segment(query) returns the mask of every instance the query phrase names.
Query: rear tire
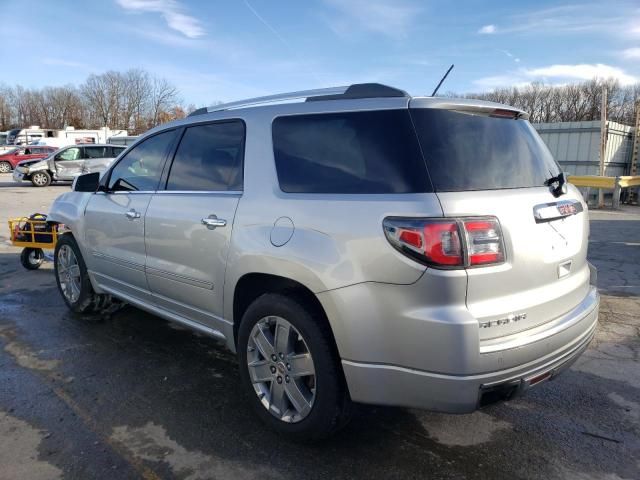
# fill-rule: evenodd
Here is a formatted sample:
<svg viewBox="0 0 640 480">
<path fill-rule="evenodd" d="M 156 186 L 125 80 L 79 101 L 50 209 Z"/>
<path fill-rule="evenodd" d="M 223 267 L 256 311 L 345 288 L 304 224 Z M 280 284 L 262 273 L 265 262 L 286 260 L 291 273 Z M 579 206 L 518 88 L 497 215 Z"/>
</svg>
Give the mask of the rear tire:
<svg viewBox="0 0 640 480">
<path fill-rule="evenodd" d="M 279 294 L 264 294 L 252 303 L 243 316 L 238 331 L 238 352 L 242 385 L 257 414 L 269 427 L 292 440 L 315 441 L 329 437 L 346 424 L 350 415 L 351 403 L 338 356 L 329 327 L 319 313 L 299 299 Z M 280 348 L 277 334 L 271 337 L 269 327 L 276 333 L 287 327 L 290 349 Z M 268 345 L 259 340 L 260 332 L 267 334 L 273 347 L 273 354 Z M 278 388 L 284 389 L 279 409 L 276 400 Z M 303 355 L 307 356 L 304 364 L 296 363 Z M 307 402 L 302 402 L 298 392 L 304 393 Z"/>
<path fill-rule="evenodd" d="M 27 247 L 22 250 L 20 258 L 21 263 L 24 268 L 30 270 L 35 270 L 39 268 L 42 264 L 44 260 L 44 251 L 40 248 L 33 248 Z"/>
<path fill-rule="evenodd" d="M 67 233 L 58 237 L 54 254 L 54 267 L 57 285 L 63 299 L 69 308 L 76 313 L 86 314 L 97 313 L 109 310 L 113 303 L 110 296 L 95 293 L 91 284 L 86 266 L 78 246 L 72 234 Z"/>
<path fill-rule="evenodd" d="M 3 161 L 4 162 L 0 162 L 0 173 L 7 173 L 11 172 L 12 168 L 10 163 L 9 162 Z"/>
<path fill-rule="evenodd" d="M 31 181 L 34 186 L 39 187 L 44 187 L 48 186 L 51 182 L 51 175 L 46 171 L 38 171 L 31 174 Z"/>
</svg>

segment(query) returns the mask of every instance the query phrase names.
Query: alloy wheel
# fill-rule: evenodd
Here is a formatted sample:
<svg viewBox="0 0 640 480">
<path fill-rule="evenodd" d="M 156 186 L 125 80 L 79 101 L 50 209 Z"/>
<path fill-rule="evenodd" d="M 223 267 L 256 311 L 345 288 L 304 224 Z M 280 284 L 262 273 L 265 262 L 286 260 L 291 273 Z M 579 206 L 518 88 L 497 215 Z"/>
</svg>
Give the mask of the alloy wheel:
<svg viewBox="0 0 640 480">
<path fill-rule="evenodd" d="M 0 162 L 0 173 L 9 173 L 11 170 L 11 166 L 9 163 L 5 162 Z"/>
<path fill-rule="evenodd" d="M 311 411 L 316 395 L 316 377 L 313 359 L 306 342 L 298 330 L 288 320 L 275 316 L 268 316 L 259 320 L 253 328 L 250 335 L 247 348 L 247 364 L 250 377 L 255 391 L 263 406 L 275 417 L 287 423 L 295 423 L 304 419 Z"/>
<path fill-rule="evenodd" d="M 32 179 L 35 184 L 39 186 L 45 186 L 48 180 L 45 174 L 41 173 L 37 172 L 39 173 L 35 173 L 32 175 Z"/>
<path fill-rule="evenodd" d="M 62 292 L 66 299 L 71 303 L 76 302 L 80 296 L 81 288 L 81 279 L 80 268 L 75 254 L 71 248 L 67 245 L 62 245 L 58 251 L 57 258 L 57 274 Z"/>
</svg>

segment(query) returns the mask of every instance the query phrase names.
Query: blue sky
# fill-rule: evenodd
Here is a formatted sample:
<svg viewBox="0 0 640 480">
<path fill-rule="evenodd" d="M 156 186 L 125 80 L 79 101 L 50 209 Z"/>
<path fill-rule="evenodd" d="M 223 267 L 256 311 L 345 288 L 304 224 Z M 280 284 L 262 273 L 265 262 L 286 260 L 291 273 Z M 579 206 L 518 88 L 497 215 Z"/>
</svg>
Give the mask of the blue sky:
<svg viewBox="0 0 640 480">
<path fill-rule="evenodd" d="M 184 102 L 201 105 L 278 92 L 377 80 L 407 90 L 414 95 L 429 94 L 450 63 L 456 65 L 442 91 L 482 91 L 506 85 L 519 85 L 538 80 L 550 83 L 567 83 L 597 76 L 618 78 L 624 85 L 640 80 L 640 2 L 627 0 L 572 3 L 545 1 L 522 1 L 338 0 L 105 0 L 100 1 L 0 0 L 3 21 L 0 28 L 5 64 L 0 70 L 0 83 L 31 87 L 80 83 L 91 73 L 140 67 L 170 80 L 180 89 Z"/>
</svg>

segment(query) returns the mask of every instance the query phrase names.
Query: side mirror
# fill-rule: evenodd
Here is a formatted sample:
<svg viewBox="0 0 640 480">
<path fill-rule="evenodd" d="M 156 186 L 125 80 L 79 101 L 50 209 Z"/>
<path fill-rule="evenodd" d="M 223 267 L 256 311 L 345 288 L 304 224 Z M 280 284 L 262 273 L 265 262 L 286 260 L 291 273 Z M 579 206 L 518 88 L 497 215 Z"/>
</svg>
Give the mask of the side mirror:
<svg viewBox="0 0 640 480">
<path fill-rule="evenodd" d="M 94 172 L 81 175 L 75 178 L 73 183 L 72 190 L 79 192 L 89 192 L 93 193 L 97 191 L 99 186 L 100 180 L 100 172 Z"/>
</svg>

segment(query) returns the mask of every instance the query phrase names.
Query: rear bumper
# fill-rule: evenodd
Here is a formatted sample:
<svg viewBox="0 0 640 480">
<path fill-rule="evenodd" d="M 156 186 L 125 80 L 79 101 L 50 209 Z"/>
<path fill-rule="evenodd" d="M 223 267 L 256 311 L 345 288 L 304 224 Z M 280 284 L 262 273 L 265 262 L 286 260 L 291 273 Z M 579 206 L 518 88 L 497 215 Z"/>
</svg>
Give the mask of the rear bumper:
<svg viewBox="0 0 640 480">
<path fill-rule="evenodd" d="M 387 300 L 383 292 L 389 292 L 389 284 L 377 290 L 375 284 L 357 286 L 359 293 L 339 292 L 347 298 L 336 298 L 336 290 L 330 298 L 319 296 L 328 313 L 338 344 L 344 372 L 352 400 L 364 403 L 422 408 L 435 411 L 458 413 L 470 412 L 493 400 L 520 394 L 537 384 L 552 378 L 571 365 L 588 346 L 595 333 L 598 317 L 599 295 L 592 285 L 582 302 L 566 314 L 539 327 L 499 342 L 479 341 L 478 322 L 463 305 L 422 309 L 410 304 L 404 310 L 398 303 Z M 336 322 L 332 314 L 346 313 L 352 314 L 349 320 Z M 409 297 L 413 297 L 412 286 L 397 287 L 394 297 L 407 288 Z M 352 297 L 362 297 L 362 288 L 375 291 L 364 301 Z M 376 312 L 383 318 L 372 317 Z M 375 302 L 371 307 L 365 301 Z"/>
<path fill-rule="evenodd" d="M 510 369 L 475 375 L 446 375 L 389 365 L 366 364 L 347 361 L 343 361 L 343 367 L 352 399 L 357 402 L 420 408 L 436 411 L 452 413 L 467 413 L 495 400 L 512 398 L 525 392 L 532 387 L 555 377 L 573 363 L 587 348 L 595 333 L 597 322 L 597 308 L 585 320 L 591 326 L 569 346 L 563 350 L 554 352 L 535 362 Z"/>
</svg>

